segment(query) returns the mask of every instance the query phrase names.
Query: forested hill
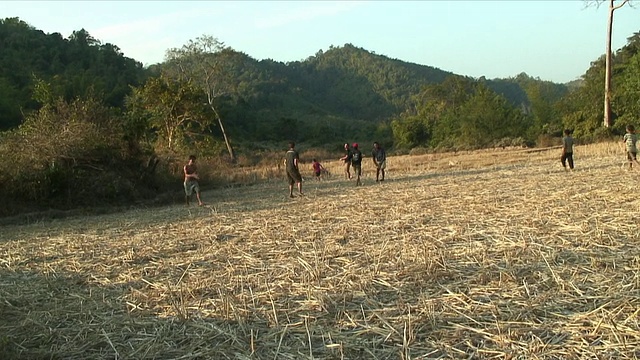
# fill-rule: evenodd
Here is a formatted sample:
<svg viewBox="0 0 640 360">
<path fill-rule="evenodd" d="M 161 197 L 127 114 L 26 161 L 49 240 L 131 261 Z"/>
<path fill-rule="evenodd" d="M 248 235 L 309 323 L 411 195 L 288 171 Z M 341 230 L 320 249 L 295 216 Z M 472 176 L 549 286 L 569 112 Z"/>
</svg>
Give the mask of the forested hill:
<svg viewBox="0 0 640 360">
<path fill-rule="evenodd" d="M 567 86 L 533 78 L 523 73 L 509 79 L 473 79 L 432 67 L 410 63 L 376 54 L 350 44 L 337 47 L 332 46 L 326 51 L 321 51 L 303 61 L 285 63 L 268 60 L 258 61 L 243 53 L 237 53 L 233 60 L 238 92 L 235 99 L 226 102 L 225 113 L 231 130 L 243 139 L 262 140 L 275 140 L 293 138 L 318 144 L 331 139 L 354 138 L 391 138 L 389 120 L 416 106 L 416 97 L 426 87 L 443 83 L 448 77 L 456 77 L 485 84 L 489 89 L 502 96 L 514 107 L 530 114 L 535 102 L 554 102 L 567 93 Z"/>
<path fill-rule="evenodd" d="M 130 92 L 130 87 L 142 84 L 146 76 L 142 64 L 135 60 L 124 56 L 115 44 L 103 44 L 84 30 L 75 31 L 68 39 L 57 33 L 46 34 L 17 18 L 8 18 L 0 20 L 0 131 L 17 126 L 23 119 L 23 113 L 37 108 L 38 104 L 34 100 L 34 86 L 40 80 L 49 83 L 55 94 L 70 100 L 91 91 L 101 98 L 109 106 L 122 107 L 125 96 Z"/>
<path fill-rule="evenodd" d="M 285 63 L 268 60 L 258 61 L 245 54 L 239 53 L 234 59 L 237 76 L 237 99 L 227 103 L 225 112 L 232 131 L 241 134 L 244 139 L 260 133 L 260 140 L 272 140 L 295 137 L 299 140 L 335 138 L 347 134 L 355 136 L 374 132 L 378 124 L 404 111 L 409 105 L 411 99 L 425 85 L 443 82 L 445 78 L 453 74 L 436 68 L 409 63 L 374 54 L 364 49 L 348 44 L 341 47 L 332 47 L 326 51 L 321 51 L 303 61 Z"/>
<path fill-rule="evenodd" d="M 331 47 L 325 52 L 320 51 L 302 62 L 288 64 L 294 68 L 299 68 L 310 96 L 316 101 L 334 104 L 336 110 L 371 120 L 380 120 L 405 109 L 408 105 L 411 96 L 417 94 L 425 85 L 442 82 L 447 77 L 454 74 L 432 67 L 410 63 L 375 54 L 349 44 L 339 47 Z"/>
<path fill-rule="evenodd" d="M 411 106 L 411 99 L 427 85 L 441 83 L 453 73 L 429 66 L 414 64 L 376 54 L 350 44 L 317 52 L 303 61 L 285 63 L 268 60 L 259 61 L 241 52 L 233 57 L 237 89 L 236 96 L 221 103 L 232 134 L 247 140 L 276 140 L 293 137 L 303 141 L 307 139 L 330 138 L 347 133 L 357 135 L 375 132 L 379 124 L 401 113 Z M 34 90 L 39 79 L 49 84 L 54 96 L 62 96 L 68 100 L 92 92 L 110 106 L 122 109 L 130 88 L 142 85 L 147 78 L 162 68 L 162 64 L 144 70 L 140 62 L 124 56 L 115 44 L 102 43 L 83 30 L 75 31 L 67 40 L 58 33 L 47 34 L 16 18 L 0 19 L 0 130 L 15 127 L 23 120 L 23 114 L 38 108 Z M 526 108 L 529 103 L 526 93 L 518 82 L 497 79 L 487 81 L 488 86 L 505 97 L 514 105 Z"/>
</svg>

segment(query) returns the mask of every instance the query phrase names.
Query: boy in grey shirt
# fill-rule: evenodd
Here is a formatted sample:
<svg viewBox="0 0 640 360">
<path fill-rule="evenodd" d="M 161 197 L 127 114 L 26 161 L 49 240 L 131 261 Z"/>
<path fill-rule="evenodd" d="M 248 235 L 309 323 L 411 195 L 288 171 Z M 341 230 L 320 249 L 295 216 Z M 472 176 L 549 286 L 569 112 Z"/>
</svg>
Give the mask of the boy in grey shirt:
<svg viewBox="0 0 640 360">
<path fill-rule="evenodd" d="M 562 140 L 563 146 L 561 160 L 563 167 L 567 170 L 566 166 L 568 161 L 569 168 L 570 170 L 574 170 L 573 154 L 573 150 L 574 140 L 571 135 L 571 130 L 565 128 L 564 132 L 564 136 Z"/>
</svg>

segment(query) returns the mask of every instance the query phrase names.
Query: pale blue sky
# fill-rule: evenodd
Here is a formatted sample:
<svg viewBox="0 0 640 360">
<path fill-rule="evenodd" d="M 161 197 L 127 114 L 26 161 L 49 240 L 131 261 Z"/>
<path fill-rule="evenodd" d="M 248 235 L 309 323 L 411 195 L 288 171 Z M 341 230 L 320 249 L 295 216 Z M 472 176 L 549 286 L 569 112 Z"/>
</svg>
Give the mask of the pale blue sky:
<svg viewBox="0 0 640 360">
<path fill-rule="evenodd" d="M 607 6 L 585 8 L 585 2 L 580 0 L 498 1 L 271 1 L 122 1 L 0 1 L 0 18 L 18 17 L 46 33 L 59 32 L 66 38 L 75 30 L 83 28 L 99 40 L 117 45 L 127 55 L 147 65 L 163 61 L 166 49 L 181 46 L 190 39 L 206 34 L 216 37 L 227 45 L 258 60 L 268 58 L 282 62 L 303 60 L 321 50 L 350 43 L 376 53 L 409 62 L 433 66 L 462 75 L 492 78 L 514 76 L 521 72 L 549 81 L 566 82 L 579 78 L 589 67 L 590 63 L 604 53 L 606 41 Z M 615 12 L 613 50 L 625 46 L 627 38 L 640 31 L 640 8 L 626 6 Z"/>
</svg>

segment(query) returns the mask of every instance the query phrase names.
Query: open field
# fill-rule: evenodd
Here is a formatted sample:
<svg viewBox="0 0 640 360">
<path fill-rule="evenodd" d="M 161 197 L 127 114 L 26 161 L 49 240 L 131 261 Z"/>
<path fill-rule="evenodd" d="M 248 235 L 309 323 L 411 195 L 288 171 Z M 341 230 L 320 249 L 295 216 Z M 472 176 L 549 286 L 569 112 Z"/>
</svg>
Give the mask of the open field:
<svg viewBox="0 0 640 360">
<path fill-rule="evenodd" d="M 559 163 L 560 150 L 503 150 L 390 158 L 387 182 L 375 184 L 369 157 L 364 159 L 364 186 L 357 188 L 341 177 L 339 163 L 324 164 L 334 175 L 325 182 L 305 181 L 305 197 L 290 200 L 284 179 L 253 186 L 204 192 L 205 207 L 177 205 L 96 216 L 70 218 L 0 228 L 0 358 L 29 359 L 384 359 L 640 359 L 640 238 L 638 228 L 640 169 L 623 169 L 624 154 L 619 143 L 576 147 L 576 171 L 567 174 Z"/>
</svg>

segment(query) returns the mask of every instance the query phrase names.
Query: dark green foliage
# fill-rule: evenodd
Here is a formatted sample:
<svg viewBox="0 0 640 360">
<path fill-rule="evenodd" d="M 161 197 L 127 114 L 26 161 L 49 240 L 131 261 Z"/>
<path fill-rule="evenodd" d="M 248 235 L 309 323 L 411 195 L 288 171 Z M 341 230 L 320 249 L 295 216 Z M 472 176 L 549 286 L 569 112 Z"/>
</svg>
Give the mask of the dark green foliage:
<svg viewBox="0 0 640 360">
<path fill-rule="evenodd" d="M 428 119 L 425 119 L 418 116 L 409 116 L 402 119 L 396 119 L 391 125 L 396 148 L 410 149 L 422 146 L 427 146 L 431 144 L 432 132 L 432 128 Z"/>
<path fill-rule="evenodd" d="M 127 100 L 127 135 L 137 137 L 156 135 L 156 146 L 170 150 L 174 150 L 186 143 L 193 144 L 197 136 L 201 134 L 210 126 L 212 118 L 204 115 L 206 109 L 203 103 L 205 99 L 204 94 L 189 81 L 180 81 L 162 75 L 149 79 L 141 88 L 136 88 Z"/>
<path fill-rule="evenodd" d="M 299 85 L 304 97 L 330 111 L 355 118 L 377 121 L 385 119 L 402 110 L 408 105 L 411 95 L 417 93 L 424 84 L 439 83 L 451 74 L 431 67 L 412 64 L 374 54 L 347 43 L 344 47 L 331 47 L 327 52 L 321 52 L 301 63 L 289 64 L 295 68 L 299 68 Z"/>
<path fill-rule="evenodd" d="M 594 133 L 596 129 L 602 126 L 603 112 L 603 98 L 604 78 L 604 57 L 597 61 L 593 62 L 591 67 L 583 76 L 584 81 L 583 86 L 569 93 L 558 105 L 561 114 L 564 127 L 570 129 L 574 129 L 574 137 L 581 139 L 590 139 Z"/>
<path fill-rule="evenodd" d="M 614 123 L 610 129 L 603 129 L 602 125 L 604 114 L 603 106 L 604 96 L 604 81 L 605 65 L 604 56 L 592 62 L 591 66 L 582 77 L 582 85 L 571 92 L 559 105 L 564 127 L 574 130 L 575 137 L 580 138 L 584 141 L 594 141 L 622 135 L 627 124 L 634 124 L 637 128 L 640 124 L 640 34 L 639 31 L 628 39 L 628 44 L 613 55 L 612 60 L 613 72 L 611 89 L 612 93 L 612 99 L 611 103 Z"/>
<path fill-rule="evenodd" d="M 638 126 L 640 106 L 640 33 L 635 33 L 629 40 L 628 44 L 617 52 L 613 58 L 612 103 L 614 126 L 610 129 L 603 128 L 604 57 L 596 60 L 579 81 L 564 85 L 533 78 L 523 73 L 514 78 L 489 80 L 483 79 L 461 81 L 454 76 L 440 84 L 429 86 L 414 98 L 414 107 L 394 120 L 393 127 L 396 146 L 407 148 L 418 147 L 431 147 L 447 149 L 463 147 L 473 148 L 496 145 L 508 139 L 521 139 L 525 143 L 530 143 L 537 139 L 542 139 L 546 145 L 551 138 L 560 138 L 565 127 L 574 130 L 574 136 L 582 142 L 596 141 L 622 134 L 627 123 Z M 502 100 L 476 85 L 482 84 L 502 96 Z"/>
<path fill-rule="evenodd" d="M 85 94 L 90 90 L 101 97 L 106 105 L 114 107 L 123 107 L 125 97 L 130 91 L 130 85 L 139 85 L 146 76 L 141 63 L 123 56 L 117 46 L 110 44 L 102 44 L 83 30 L 75 31 L 68 39 L 64 39 L 59 33 L 45 34 L 17 18 L 0 19 L 0 87 L 0 130 L 13 128 L 22 122 L 24 113 L 38 109 L 39 105 L 33 98 L 34 78 L 42 79 L 51 85 L 51 89 L 56 96 L 60 96 L 69 101 Z"/>
<path fill-rule="evenodd" d="M 373 141 L 374 137 L 392 136 L 387 119 L 403 110 L 409 103 L 410 98 L 425 84 L 442 82 L 450 73 L 437 69 L 390 59 L 347 44 L 343 47 L 333 47 L 328 51 L 317 54 L 302 62 L 283 63 L 270 60 L 258 61 L 242 53 L 227 49 L 229 53 L 218 54 L 220 60 L 233 62 L 229 64 L 220 64 L 234 74 L 226 96 L 221 96 L 218 100 L 219 111 L 225 119 L 225 126 L 232 139 L 249 147 L 251 142 L 266 141 L 283 141 L 292 137 L 299 141 L 319 146 L 337 139 L 348 141 Z M 386 130 L 378 131 L 378 125 L 387 123 Z M 283 128 L 283 121 L 292 124 L 293 128 Z M 216 135 L 219 130 L 214 127 L 211 131 Z"/>
<path fill-rule="evenodd" d="M 224 70 L 225 78 L 215 84 L 224 84 L 224 92 L 215 91 L 217 114 L 225 119 L 225 127 L 231 139 L 248 147 L 252 142 L 272 141 L 276 142 L 291 138 L 317 146 L 334 141 L 389 141 L 381 138 L 392 134 L 389 121 L 415 104 L 412 99 L 423 87 L 441 83 L 452 74 L 436 68 L 408 63 L 375 54 L 349 44 L 339 47 L 332 47 L 326 52 L 321 51 L 302 62 L 281 63 L 270 60 L 258 61 L 244 54 L 225 47 L 208 61 Z M 51 58 L 43 57 L 40 62 L 42 69 L 37 69 L 23 79 L 23 87 L 16 88 L 14 83 L 0 84 L 0 91 L 17 97 L 21 89 L 32 98 L 37 78 L 51 83 L 51 96 L 64 96 L 68 101 L 90 89 L 110 106 L 122 107 L 125 95 L 130 93 L 130 85 L 140 84 L 144 75 L 138 63 L 121 56 L 116 46 L 109 44 L 103 45 L 83 30 L 74 32 L 67 41 L 56 34 L 44 35 L 17 19 L 4 21 L 17 29 L 27 37 L 49 40 L 58 55 Z M 538 107 L 525 90 L 523 84 L 528 77 L 504 80 L 480 80 L 527 114 L 535 113 L 541 119 L 551 117 L 542 105 Z M 150 114 L 129 108 L 124 120 L 129 138 L 155 140 L 159 134 L 159 127 L 149 133 Z M 431 140 L 434 123 L 416 128 L 419 133 L 395 139 L 402 147 L 418 142 L 423 145 Z M 459 132 L 455 120 L 438 124 L 440 137 L 448 138 L 450 132 Z M 152 67 L 148 72 L 156 77 L 164 71 L 171 69 L 172 62 Z M 221 138 L 220 127 L 213 125 L 208 129 L 215 138 Z M 216 115 L 210 115 L 207 121 L 215 125 Z M 386 131 L 378 131 L 380 124 L 386 124 Z M 37 103 L 30 99 L 32 109 L 37 108 Z M 129 99 L 129 106 L 139 100 Z M 13 118 L 19 119 L 19 112 L 14 113 Z M 537 126 L 542 129 L 544 120 Z"/>
<path fill-rule="evenodd" d="M 20 100 L 21 95 L 18 89 L 5 78 L 0 77 L 0 130 L 17 126 L 20 122 L 22 117 L 19 106 L 21 99 Z"/>
<path fill-rule="evenodd" d="M 618 52 L 616 54 L 614 65 L 614 80 L 613 99 L 612 104 L 614 112 L 617 116 L 614 125 L 614 129 L 622 129 L 628 124 L 640 125 L 640 32 L 638 32 L 628 39 L 629 43 Z"/>
<path fill-rule="evenodd" d="M 394 120 L 392 126 L 397 147 L 409 149 L 416 147 L 427 147 L 447 149 L 474 149 L 494 145 L 498 142 L 504 142 L 505 138 L 521 137 L 531 125 L 529 118 L 511 104 L 502 96 L 489 89 L 484 83 L 457 76 L 451 76 L 442 83 L 428 86 L 414 98 L 415 104 L 413 110 Z"/>
</svg>

